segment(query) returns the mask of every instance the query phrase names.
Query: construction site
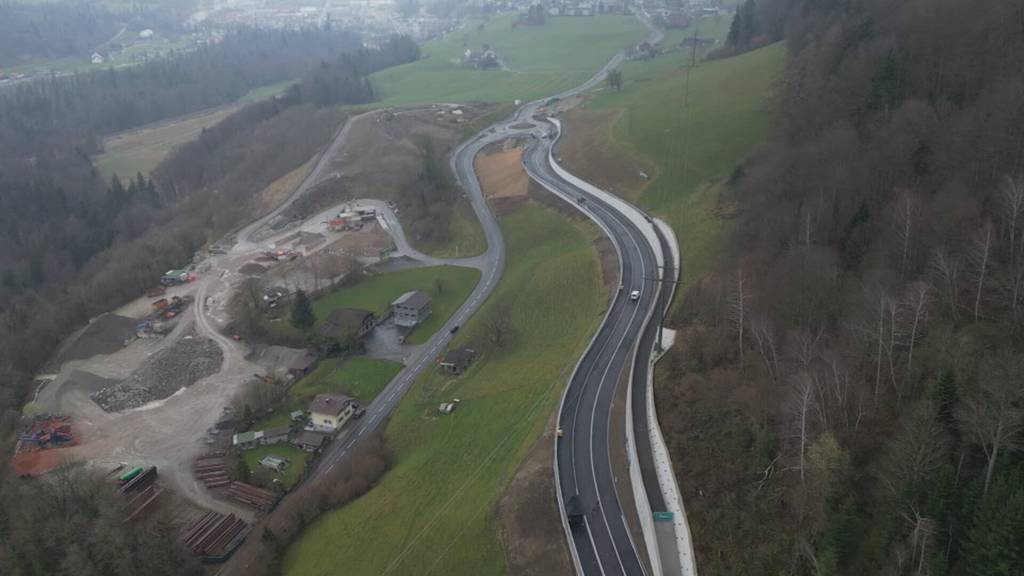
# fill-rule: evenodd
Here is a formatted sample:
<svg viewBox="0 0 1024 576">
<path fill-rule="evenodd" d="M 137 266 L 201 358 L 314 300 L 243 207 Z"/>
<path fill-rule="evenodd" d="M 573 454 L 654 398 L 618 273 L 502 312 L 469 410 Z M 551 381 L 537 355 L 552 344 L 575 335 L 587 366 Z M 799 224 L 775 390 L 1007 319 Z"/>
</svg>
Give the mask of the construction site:
<svg viewBox="0 0 1024 576">
<path fill-rule="evenodd" d="M 312 170 L 307 182 L 276 210 L 196 254 L 192 261 L 157 275 L 137 299 L 90 321 L 56 349 L 46 369 L 37 375 L 35 393 L 24 409 L 25 424 L 13 455 L 13 470 L 22 477 L 39 476 L 72 461 L 103 471 L 123 498 L 130 518 L 136 518 L 171 498 L 184 543 L 205 560 L 213 562 L 226 558 L 247 533 L 253 522 L 276 505 L 281 493 L 240 481 L 227 443 L 232 402 L 250 382 L 282 376 L 258 343 L 243 342 L 231 332 L 228 303 L 244 279 L 258 276 L 267 290 L 263 295 L 267 309 L 277 306 L 298 288 L 313 291 L 364 267 L 391 258 L 423 258 L 407 245 L 393 201 L 422 170 L 422 155 L 410 139 L 424 134 L 455 142 L 462 130 L 436 124 L 434 110 L 424 110 L 419 121 L 414 110 L 391 115 L 386 123 L 380 113 L 363 115 L 351 128 L 361 142 L 346 141 Z M 379 172 L 384 150 L 405 168 Z M 359 200 L 352 195 L 363 191 L 386 200 Z M 344 181 L 344 192 L 332 184 Z"/>
</svg>

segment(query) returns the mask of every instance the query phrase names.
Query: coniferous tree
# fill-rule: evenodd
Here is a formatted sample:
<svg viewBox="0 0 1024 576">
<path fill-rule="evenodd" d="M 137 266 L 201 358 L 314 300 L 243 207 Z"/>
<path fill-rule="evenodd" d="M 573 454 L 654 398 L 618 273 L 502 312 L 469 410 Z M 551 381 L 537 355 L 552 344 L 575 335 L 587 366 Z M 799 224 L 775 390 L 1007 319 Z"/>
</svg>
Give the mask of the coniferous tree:
<svg viewBox="0 0 1024 576">
<path fill-rule="evenodd" d="M 311 301 L 305 291 L 299 289 L 295 295 L 292 305 L 291 312 L 291 324 L 298 329 L 305 331 L 309 330 L 314 325 L 316 320 Z"/>
</svg>

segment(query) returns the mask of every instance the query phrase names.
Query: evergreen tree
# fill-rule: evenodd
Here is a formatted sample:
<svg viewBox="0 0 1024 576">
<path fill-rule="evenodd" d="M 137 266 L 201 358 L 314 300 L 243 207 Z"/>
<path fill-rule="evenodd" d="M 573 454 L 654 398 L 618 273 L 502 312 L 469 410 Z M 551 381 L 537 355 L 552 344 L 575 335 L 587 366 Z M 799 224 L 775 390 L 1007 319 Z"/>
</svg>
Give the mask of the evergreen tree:
<svg viewBox="0 0 1024 576">
<path fill-rule="evenodd" d="M 1019 574 L 1024 562 L 1024 478 L 1019 468 L 1011 473 L 1000 474 L 992 484 L 988 493 L 982 500 L 967 536 L 960 564 L 964 573 L 974 576 L 1007 576 Z"/>
<path fill-rule="evenodd" d="M 315 316 L 313 311 L 312 304 L 304 290 L 298 290 L 295 295 L 291 310 L 291 324 L 298 329 L 305 331 L 310 329 L 315 323 Z"/>
<path fill-rule="evenodd" d="M 610 86 L 614 88 L 618 91 L 621 91 L 623 84 L 622 72 L 618 69 L 609 70 L 607 77 L 607 81 Z"/>
</svg>

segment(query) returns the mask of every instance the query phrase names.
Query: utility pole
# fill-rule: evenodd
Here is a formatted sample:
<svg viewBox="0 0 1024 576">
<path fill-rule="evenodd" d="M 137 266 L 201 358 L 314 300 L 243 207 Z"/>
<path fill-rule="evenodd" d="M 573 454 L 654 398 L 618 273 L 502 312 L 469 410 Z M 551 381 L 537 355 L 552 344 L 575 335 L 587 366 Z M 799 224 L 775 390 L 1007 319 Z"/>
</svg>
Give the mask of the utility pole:
<svg viewBox="0 0 1024 576">
<path fill-rule="evenodd" d="M 696 51 L 699 28 L 695 25 L 694 28 L 694 32 L 691 41 L 691 60 L 689 65 L 686 70 L 686 75 L 684 85 L 684 107 L 688 106 L 688 98 L 690 74 L 691 69 L 695 67 L 696 63 Z"/>
<path fill-rule="evenodd" d="M 691 61 L 690 66 L 686 67 L 686 73 L 684 83 L 684 99 L 683 106 L 684 122 L 689 119 L 690 111 L 688 101 L 690 78 L 690 73 L 696 64 L 696 49 L 699 27 L 694 23 L 694 31 L 691 43 Z M 681 176 L 684 184 L 687 176 L 688 166 L 689 134 L 689 130 L 684 129 L 681 136 L 683 140 L 682 145 L 682 172 Z"/>
</svg>

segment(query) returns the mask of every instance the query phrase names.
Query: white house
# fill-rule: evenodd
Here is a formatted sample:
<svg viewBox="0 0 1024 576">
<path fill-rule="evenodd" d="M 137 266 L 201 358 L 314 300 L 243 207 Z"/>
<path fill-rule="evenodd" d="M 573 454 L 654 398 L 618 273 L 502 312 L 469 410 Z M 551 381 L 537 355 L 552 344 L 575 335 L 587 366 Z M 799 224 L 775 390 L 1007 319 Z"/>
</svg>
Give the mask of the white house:
<svg viewBox="0 0 1024 576">
<path fill-rule="evenodd" d="M 353 414 L 356 408 L 356 401 L 346 396 L 338 394 L 318 394 L 314 399 L 310 407 L 310 422 L 315 430 L 333 432 L 342 427 Z"/>
<path fill-rule="evenodd" d="M 92 64 L 102 64 L 104 61 L 104 57 L 100 54 L 98 52 L 92 54 L 91 59 Z"/>
</svg>

